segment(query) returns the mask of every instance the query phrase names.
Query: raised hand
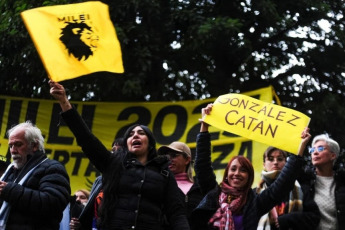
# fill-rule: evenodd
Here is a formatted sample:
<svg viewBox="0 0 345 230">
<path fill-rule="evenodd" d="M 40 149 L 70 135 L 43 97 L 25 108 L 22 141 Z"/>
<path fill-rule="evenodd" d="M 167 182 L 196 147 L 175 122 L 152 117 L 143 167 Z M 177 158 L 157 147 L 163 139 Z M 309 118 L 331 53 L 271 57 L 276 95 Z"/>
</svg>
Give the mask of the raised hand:
<svg viewBox="0 0 345 230">
<path fill-rule="evenodd" d="M 307 146 L 308 143 L 311 138 L 311 134 L 309 132 L 310 129 L 307 126 L 303 131 L 301 135 L 302 141 L 298 154 L 299 156 L 303 156 L 304 151 Z"/>
<path fill-rule="evenodd" d="M 62 109 L 62 111 L 66 111 L 72 108 L 72 106 L 69 101 L 66 94 L 64 87 L 60 84 L 54 81 L 51 80 L 48 82 L 51 88 L 50 90 L 50 94 L 57 100 L 58 100 Z"/>
<path fill-rule="evenodd" d="M 204 132 L 208 131 L 208 127 L 209 125 L 203 121 L 206 115 L 210 115 L 210 114 L 212 110 L 213 104 L 212 103 L 208 104 L 205 108 L 202 108 L 201 112 L 202 118 L 198 120 L 201 122 L 200 132 Z"/>
</svg>

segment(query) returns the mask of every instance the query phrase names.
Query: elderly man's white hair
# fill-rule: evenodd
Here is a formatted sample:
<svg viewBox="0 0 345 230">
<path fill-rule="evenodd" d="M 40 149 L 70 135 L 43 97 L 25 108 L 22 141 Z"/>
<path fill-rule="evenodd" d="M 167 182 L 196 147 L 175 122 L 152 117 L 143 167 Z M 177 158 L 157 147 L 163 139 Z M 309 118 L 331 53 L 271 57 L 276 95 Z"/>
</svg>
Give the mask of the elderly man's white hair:
<svg viewBox="0 0 345 230">
<path fill-rule="evenodd" d="M 16 131 L 20 130 L 24 130 L 25 134 L 25 138 L 32 147 L 33 144 L 37 144 L 39 150 L 45 152 L 44 147 L 44 138 L 43 138 L 41 130 L 34 125 L 31 121 L 28 121 L 21 123 L 13 127 L 7 131 L 7 136 L 9 137 Z"/>
</svg>

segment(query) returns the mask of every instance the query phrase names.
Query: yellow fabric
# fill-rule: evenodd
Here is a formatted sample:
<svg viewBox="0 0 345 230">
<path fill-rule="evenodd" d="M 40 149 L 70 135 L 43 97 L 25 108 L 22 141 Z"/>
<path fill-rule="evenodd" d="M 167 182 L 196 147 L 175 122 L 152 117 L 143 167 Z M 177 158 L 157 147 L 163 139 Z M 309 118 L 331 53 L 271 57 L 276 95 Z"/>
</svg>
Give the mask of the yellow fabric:
<svg viewBox="0 0 345 230">
<path fill-rule="evenodd" d="M 72 101 L 91 129 L 94 135 L 100 139 L 103 144 L 111 151 L 111 145 L 116 135 L 125 130 L 132 124 L 140 123 L 148 126 L 153 132 L 157 142 L 157 148 L 163 145 L 168 145 L 174 141 L 180 141 L 186 143 L 194 155 L 196 146 L 196 136 L 201 128 L 198 120 L 201 116 L 201 108 L 214 101 L 216 97 L 203 100 L 195 100 L 171 102 L 92 102 Z M 65 166 L 71 180 L 72 191 L 83 188 L 89 188 L 95 179 L 99 175 L 80 148 L 70 130 L 59 117 L 60 107 L 58 101 L 5 96 L 0 96 L 0 155 L 10 157 L 6 132 L 10 128 L 15 124 L 29 120 L 33 121 L 41 130 L 45 138 L 45 147 L 48 158 L 60 161 Z M 218 183 L 221 181 L 226 165 L 232 157 L 240 154 L 250 159 L 255 170 L 255 185 L 259 181 L 262 168 L 262 155 L 268 146 L 259 142 L 253 141 L 243 137 L 230 134 L 214 127 L 209 128 L 212 138 L 211 156 Z M 272 86 L 242 93 L 272 103 Z"/>
<path fill-rule="evenodd" d="M 53 81 L 61 81 L 78 77 L 96 72 L 104 71 L 116 73 L 122 73 L 124 72 L 120 45 L 116 35 L 115 29 L 110 19 L 107 5 L 97 1 L 90 2 L 42 7 L 27 10 L 22 12 L 21 16 L 32 39 L 49 76 Z"/>
<path fill-rule="evenodd" d="M 297 111 L 281 106 L 258 100 L 252 97 L 240 94 L 229 94 L 220 96 L 216 99 L 210 115 L 205 117 L 204 121 L 209 124 L 218 128 L 265 144 L 274 146 L 292 153 L 297 154 L 302 140 L 300 137 L 304 128 L 308 126 L 310 119 L 309 117 Z"/>
</svg>

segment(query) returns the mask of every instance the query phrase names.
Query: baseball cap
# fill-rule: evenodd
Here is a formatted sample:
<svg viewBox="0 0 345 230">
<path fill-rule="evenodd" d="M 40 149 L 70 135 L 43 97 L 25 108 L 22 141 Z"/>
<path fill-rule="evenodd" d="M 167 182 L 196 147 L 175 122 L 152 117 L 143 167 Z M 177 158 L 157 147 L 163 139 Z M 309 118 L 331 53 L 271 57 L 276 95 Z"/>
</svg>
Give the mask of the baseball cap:
<svg viewBox="0 0 345 230">
<path fill-rule="evenodd" d="M 158 154 L 163 155 L 167 154 L 168 151 L 173 151 L 177 152 L 184 153 L 189 157 L 191 157 L 191 151 L 190 149 L 185 143 L 181 142 L 172 142 L 171 144 L 167 146 L 163 146 L 158 149 Z"/>
</svg>

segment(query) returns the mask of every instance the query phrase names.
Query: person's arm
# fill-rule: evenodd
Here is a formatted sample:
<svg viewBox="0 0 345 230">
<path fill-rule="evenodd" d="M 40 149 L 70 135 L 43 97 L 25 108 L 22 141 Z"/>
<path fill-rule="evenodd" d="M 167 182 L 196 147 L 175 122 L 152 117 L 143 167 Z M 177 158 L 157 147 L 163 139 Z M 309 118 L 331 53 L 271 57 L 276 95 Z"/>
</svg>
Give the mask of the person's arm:
<svg viewBox="0 0 345 230">
<path fill-rule="evenodd" d="M 283 230 L 294 229 L 313 230 L 318 226 L 320 218 L 320 214 L 319 209 L 312 196 L 311 197 L 309 186 L 303 189 L 304 186 L 302 184 L 303 198 L 303 209 L 300 211 L 294 211 L 283 215 L 279 217 L 278 218 L 280 229 Z"/>
<path fill-rule="evenodd" d="M 301 135 L 302 141 L 300 147 L 298 151 L 298 156 L 299 156 L 303 157 L 305 149 L 306 149 L 307 145 L 311 138 L 311 136 L 309 132 L 310 129 L 307 126 L 303 131 Z"/>
<path fill-rule="evenodd" d="M 211 159 L 211 138 L 208 129 L 209 125 L 203 122 L 204 116 L 211 113 L 212 108 L 212 104 L 209 104 L 207 107 L 202 109 L 202 116 L 201 123 L 200 132 L 197 136 L 196 145 L 196 153 L 194 169 L 196 174 L 196 177 L 202 192 L 205 195 L 217 185 L 216 177 L 213 170 Z"/>
<path fill-rule="evenodd" d="M 51 88 L 50 90 L 50 94 L 57 100 L 58 100 L 62 110 L 64 112 L 73 108 L 69 101 L 66 94 L 64 87 L 60 84 L 54 81 L 51 80 L 48 82 Z"/>
<path fill-rule="evenodd" d="M 310 187 L 305 184 L 301 184 L 303 189 L 302 188 L 303 194 L 303 210 L 301 211 L 291 212 L 278 217 L 279 226 L 281 230 L 288 229 L 296 229 L 311 230 L 315 229 L 318 225 L 320 220 L 320 214 L 319 209 L 313 198 L 310 193 Z M 302 136 L 302 143 L 297 156 L 303 156 L 304 151 L 311 137 L 309 133 L 309 129 L 307 128 L 303 131 Z M 295 170 L 303 174 L 302 169 L 300 170 Z M 306 183 L 309 184 L 308 180 Z"/>
<path fill-rule="evenodd" d="M 28 215 L 46 217 L 44 216 L 60 215 L 62 216 L 63 211 L 68 203 L 71 192 L 68 175 L 63 165 L 56 161 L 45 161 L 41 166 L 37 167 L 27 182 L 39 180 L 38 184 L 38 188 L 26 187 L 16 183 L 8 182 L 1 194 L 1 198 L 9 203 L 15 209 L 24 213 L 28 213 Z"/>
<path fill-rule="evenodd" d="M 295 181 L 298 175 L 301 171 L 302 166 L 304 161 L 302 156 L 307 144 L 311 137 L 309 133 L 309 128 L 307 128 L 301 133 L 302 142 L 297 156 L 292 154 L 289 158 L 287 162 L 279 176 L 268 188 L 258 195 L 257 199 L 258 211 L 260 215 L 263 215 L 273 208 L 276 204 L 280 203 L 289 192 L 293 189 Z"/>
<path fill-rule="evenodd" d="M 49 85 L 51 86 L 50 93 L 59 103 L 61 107 L 62 111 L 61 115 L 63 119 L 76 138 L 78 144 L 90 160 L 100 172 L 104 172 L 111 161 L 111 154 L 106 147 L 102 144 L 98 138 L 93 135 L 80 115 L 74 108 L 69 101 L 66 95 L 65 89 L 62 85 L 58 83 L 53 81 L 49 81 Z"/>
</svg>

